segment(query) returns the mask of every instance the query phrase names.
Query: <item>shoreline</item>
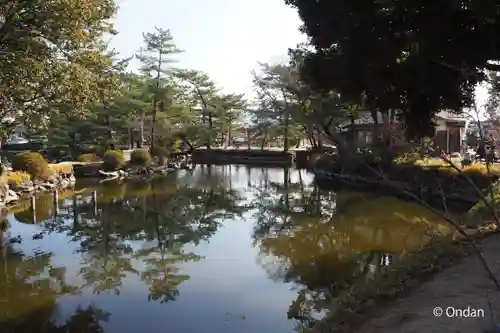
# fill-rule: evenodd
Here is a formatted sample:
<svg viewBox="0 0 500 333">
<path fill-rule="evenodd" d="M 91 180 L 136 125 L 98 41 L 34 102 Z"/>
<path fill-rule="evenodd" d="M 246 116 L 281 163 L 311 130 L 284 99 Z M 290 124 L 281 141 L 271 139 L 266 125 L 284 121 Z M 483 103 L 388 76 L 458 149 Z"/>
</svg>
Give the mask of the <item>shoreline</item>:
<svg viewBox="0 0 500 333">
<path fill-rule="evenodd" d="M 426 280 L 411 288 L 404 294 L 390 302 L 383 304 L 380 308 L 372 310 L 351 332 L 364 333 L 372 333 L 429 332 L 450 333 L 461 332 L 465 333 L 490 332 L 497 332 L 497 330 L 490 331 L 499 321 L 498 314 L 500 314 L 500 293 L 488 276 L 474 253 L 469 252 L 458 260 L 450 263 L 447 267 L 437 270 Z M 497 259 L 497 254 L 500 249 L 500 235 L 496 232 L 482 237 L 477 241 L 483 255 L 494 272 L 498 272 L 500 268 L 500 263 Z M 462 317 L 435 316 L 432 311 L 438 307 L 442 309 L 451 307 L 455 309 L 463 309 L 470 308 L 483 311 L 484 317 L 480 316 Z"/>
<path fill-rule="evenodd" d="M 483 290 L 490 290 L 500 298 L 500 294 L 481 265 L 471 243 L 463 237 L 439 235 L 417 250 L 402 254 L 396 262 L 375 273 L 373 277 L 354 284 L 332 300 L 327 317 L 315 323 L 310 331 L 322 333 L 407 333 L 434 332 L 438 333 L 475 332 L 482 332 L 493 327 L 493 320 L 479 319 L 469 321 L 470 330 L 463 330 L 455 318 L 455 324 L 451 324 L 452 318 L 433 316 L 432 310 L 437 307 L 479 308 L 477 304 L 482 304 L 483 310 L 493 317 L 492 311 L 485 308 L 489 301 Z M 466 191 L 459 193 L 439 188 L 438 192 L 431 186 L 426 186 L 418 183 L 418 171 L 413 174 L 409 172 L 408 179 L 385 179 L 381 176 L 331 171 L 313 164 L 309 169 L 323 186 L 334 185 L 347 186 L 358 190 L 411 198 L 405 191 L 423 199 L 432 199 L 438 196 L 447 201 L 473 206 L 481 200 L 479 193 L 473 196 Z M 500 232 L 494 223 L 484 224 L 485 219 L 474 216 L 475 226 L 466 230 L 468 234 L 478 246 L 495 273 L 500 271 L 500 261 L 494 258 L 500 249 Z M 436 170 L 435 175 L 438 184 L 440 180 L 440 173 Z M 481 283 L 481 290 L 476 290 L 472 286 Z M 427 290 L 433 290 L 436 296 Z M 500 302 L 497 313 L 500 314 Z M 487 188 L 479 188 L 484 192 Z M 442 176 L 449 177 L 449 173 Z M 456 292 L 457 287 L 461 293 Z"/>
<path fill-rule="evenodd" d="M 489 280 L 483 267 L 480 266 L 471 244 L 462 238 L 455 239 L 445 236 L 440 236 L 431 241 L 421 249 L 404 254 L 393 264 L 376 273 L 370 280 L 355 284 L 339 297 L 335 299 L 337 311 L 332 310 L 326 318 L 316 323 L 312 328 L 312 332 L 345 333 L 349 332 L 368 333 L 400 333 L 403 328 L 403 322 L 411 321 L 413 312 L 423 313 L 422 322 L 414 325 L 425 325 L 432 316 L 432 309 L 438 305 L 448 305 L 442 300 L 436 299 L 434 295 L 418 293 L 419 289 L 426 285 L 433 285 L 442 281 L 441 274 L 445 274 L 448 270 L 458 267 L 462 270 L 461 277 L 468 281 L 468 285 L 480 275 L 484 275 L 485 283 L 490 285 L 490 289 L 494 289 L 493 283 Z M 498 245 L 493 252 L 487 253 L 489 265 L 496 263 L 493 259 L 500 246 L 500 233 L 495 226 L 490 225 L 484 228 L 469 229 L 467 234 L 481 247 L 486 242 Z M 447 324 L 437 330 L 428 330 L 428 327 L 420 330 L 404 330 L 405 333 L 413 332 L 417 333 L 424 332 L 454 333 L 460 331 L 456 328 L 448 327 L 449 323 L 445 320 Z M 419 309 L 416 304 L 430 301 L 435 302 L 434 307 Z M 401 327 L 393 323 L 395 312 L 401 313 Z M 445 292 L 454 293 L 453 289 L 456 285 L 450 288 L 451 280 L 446 287 L 439 287 Z M 394 310 L 398 302 L 406 302 L 407 307 Z M 386 329 L 389 321 L 394 327 L 394 331 Z M 465 260 L 475 262 L 477 269 L 472 269 L 469 262 Z M 480 295 L 472 294 L 479 298 L 484 297 L 483 291 Z M 469 332 L 482 332 L 480 329 Z M 495 271 L 500 270 L 500 261 L 498 267 Z M 449 303 L 449 306 L 457 305 Z M 493 324 L 489 323 L 487 328 Z M 465 302 L 462 307 L 466 307 Z"/>
<path fill-rule="evenodd" d="M 374 177 L 370 178 L 354 174 L 338 173 L 328 171 L 318 168 L 314 168 L 310 170 L 318 180 L 329 182 L 336 182 L 340 184 L 348 186 L 361 191 L 371 191 L 375 190 L 378 193 L 412 198 L 405 191 L 421 198 L 437 198 L 442 199 L 444 197 L 448 200 L 467 204 L 473 206 L 482 199 L 477 192 L 472 195 L 466 195 L 458 193 L 451 193 L 441 188 L 435 188 L 419 183 L 416 186 L 409 181 L 397 181 L 389 179 L 382 179 Z M 488 189 L 481 189 L 484 191 Z"/>
<path fill-rule="evenodd" d="M 423 330 L 402 330 L 404 326 L 394 326 L 392 313 L 394 304 L 410 299 L 424 284 L 432 284 L 439 279 L 439 275 L 451 268 L 462 265 L 464 261 L 476 256 L 471 251 L 471 244 L 461 239 L 453 239 L 448 236 L 441 236 L 435 238 L 418 250 L 403 254 L 396 262 L 376 273 L 373 278 L 366 282 L 354 284 L 339 297 L 338 311 L 330 313 L 327 318 L 317 323 L 313 330 L 315 332 L 345 333 L 349 332 L 370 333 L 430 332 L 427 327 Z M 468 230 L 469 235 L 479 242 L 493 238 L 499 239 L 500 235 L 496 228 L 487 227 Z M 417 322 L 417 319 L 412 319 L 412 309 L 406 308 L 400 314 L 402 324 L 410 321 Z M 479 273 L 478 269 L 470 270 L 467 266 L 463 277 L 476 278 Z M 24 199 L 46 193 L 54 192 L 55 188 L 45 191 L 40 191 L 32 193 Z M 427 308 L 415 310 L 431 317 L 432 313 Z M 394 331 L 384 329 L 389 321 L 394 327 Z M 440 327 L 439 333 L 457 332 L 457 330 L 444 330 Z M 10 210 L 23 200 L 21 197 L 15 204 L 6 208 Z M 429 301 L 430 295 L 420 296 L 425 301 Z M 411 300 L 404 304 L 417 304 L 417 300 Z M 498 269 L 500 272 L 500 262 Z"/>
</svg>

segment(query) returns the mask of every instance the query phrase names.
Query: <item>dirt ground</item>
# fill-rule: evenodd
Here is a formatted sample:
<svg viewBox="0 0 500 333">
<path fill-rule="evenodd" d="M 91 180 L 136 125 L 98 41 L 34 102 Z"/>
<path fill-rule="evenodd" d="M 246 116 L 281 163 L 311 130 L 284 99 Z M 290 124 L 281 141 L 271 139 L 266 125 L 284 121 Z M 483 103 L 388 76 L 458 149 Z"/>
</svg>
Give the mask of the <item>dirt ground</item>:
<svg viewBox="0 0 500 333">
<path fill-rule="evenodd" d="M 500 293 L 489 279 L 476 256 L 472 254 L 461 262 L 439 273 L 432 279 L 407 296 L 375 311 L 365 323 L 355 332 L 360 333 L 478 333 L 488 332 L 496 323 L 500 323 Z M 500 235 L 493 235 L 482 240 L 478 244 L 496 276 L 500 279 Z M 473 310 L 483 310 L 484 317 L 480 311 L 467 317 L 454 309 L 468 309 Z M 436 307 L 440 307 L 444 313 L 440 316 L 436 316 L 432 313 Z"/>
</svg>

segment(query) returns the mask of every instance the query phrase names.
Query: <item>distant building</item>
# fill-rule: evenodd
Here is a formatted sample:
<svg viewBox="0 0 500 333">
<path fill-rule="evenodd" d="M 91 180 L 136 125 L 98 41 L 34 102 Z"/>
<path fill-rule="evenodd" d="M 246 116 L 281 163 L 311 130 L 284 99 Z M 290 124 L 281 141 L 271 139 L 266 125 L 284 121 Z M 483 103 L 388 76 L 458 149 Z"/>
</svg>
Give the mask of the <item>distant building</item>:
<svg viewBox="0 0 500 333">
<path fill-rule="evenodd" d="M 404 135 L 404 130 L 396 118 L 392 124 L 384 123 L 381 113 L 377 113 L 378 119 L 378 125 L 374 124 L 370 111 L 365 111 L 356 119 L 353 122 L 345 123 L 344 128 L 346 134 L 351 140 L 355 140 L 357 146 L 362 147 L 371 146 L 374 142 L 374 133 L 376 129 L 380 133 L 388 131 L 391 133 L 391 145 L 398 146 L 407 144 Z M 448 153 L 461 152 L 465 146 L 467 119 L 447 111 L 441 111 L 435 117 L 434 121 L 436 125 L 434 140 L 436 145 L 439 150 L 443 150 Z"/>
<path fill-rule="evenodd" d="M 435 118 L 436 128 L 434 140 L 437 148 L 444 150 L 447 153 L 461 152 L 465 149 L 466 135 L 467 119 L 447 111 L 442 111 L 437 114 Z"/>
</svg>

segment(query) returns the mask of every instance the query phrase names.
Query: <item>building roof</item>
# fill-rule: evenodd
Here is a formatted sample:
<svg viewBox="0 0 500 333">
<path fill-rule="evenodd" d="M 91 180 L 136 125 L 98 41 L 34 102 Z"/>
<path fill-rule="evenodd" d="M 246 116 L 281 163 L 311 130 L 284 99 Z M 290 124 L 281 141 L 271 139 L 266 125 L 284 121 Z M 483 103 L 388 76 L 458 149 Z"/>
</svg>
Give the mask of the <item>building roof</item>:
<svg viewBox="0 0 500 333">
<path fill-rule="evenodd" d="M 442 110 L 435 115 L 436 118 L 441 119 L 455 121 L 466 121 L 467 119 L 468 118 L 464 115 L 454 111 L 448 110 Z"/>
</svg>

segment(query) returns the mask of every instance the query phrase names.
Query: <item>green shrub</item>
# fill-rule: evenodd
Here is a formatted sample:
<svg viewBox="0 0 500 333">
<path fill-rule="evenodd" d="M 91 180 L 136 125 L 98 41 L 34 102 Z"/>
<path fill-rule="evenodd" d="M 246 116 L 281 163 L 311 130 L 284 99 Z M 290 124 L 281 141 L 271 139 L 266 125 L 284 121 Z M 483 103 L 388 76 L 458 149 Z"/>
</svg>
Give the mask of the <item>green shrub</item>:
<svg viewBox="0 0 500 333">
<path fill-rule="evenodd" d="M 120 169 L 124 167 L 125 165 L 125 160 L 124 156 L 122 152 L 117 150 L 108 150 L 104 155 L 102 160 L 103 162 L 103 170 L 106 171 L 115 171 Z"/>
<path fill-rule="evenodd" d="M 51 170 L 47 161 L 40 153 L 36 152 L 23 152 L 15 155 L 12 161 L 12 167 L 13 171 L 23 171 L 29 173 L 33 179 L 47 179 L 54 174 L 52 170 Z"/>
<path fill-rule="evenodd" d="M 131 154 L 130 163 L 131 165 L 142 166 L 146 166 L 150 165 L 151 161 L 151 155 L 147 149 L 134 149 Z"/>
<path fill-rule="evenodd" d="M 80 162 L 98 162 L 100 161 L 100 157 L 96 155 L 98 154 L 92 153 L 84 153 L 86 154 L 82 154 L 76 159 Z"/>
<path fill-rule="evenodd" d="M 170 154 L 170 150 L 165 147 L 159 146 L 161 147 L 154 147 L 150 152 L 152 156 L 157 157 L 168 157 Z"/>
<path fill-rule="evenodd" d="M 151 155 L 156 158 L 159 163 L 159 164 L 163 165 L 166 164 L 167 160 L 168 160 L 168 156 L 170 156 L 170 151 L 166 147 L 160 146 L 161 147 L 156 147 L 151 150 Z"/>
</svg>

